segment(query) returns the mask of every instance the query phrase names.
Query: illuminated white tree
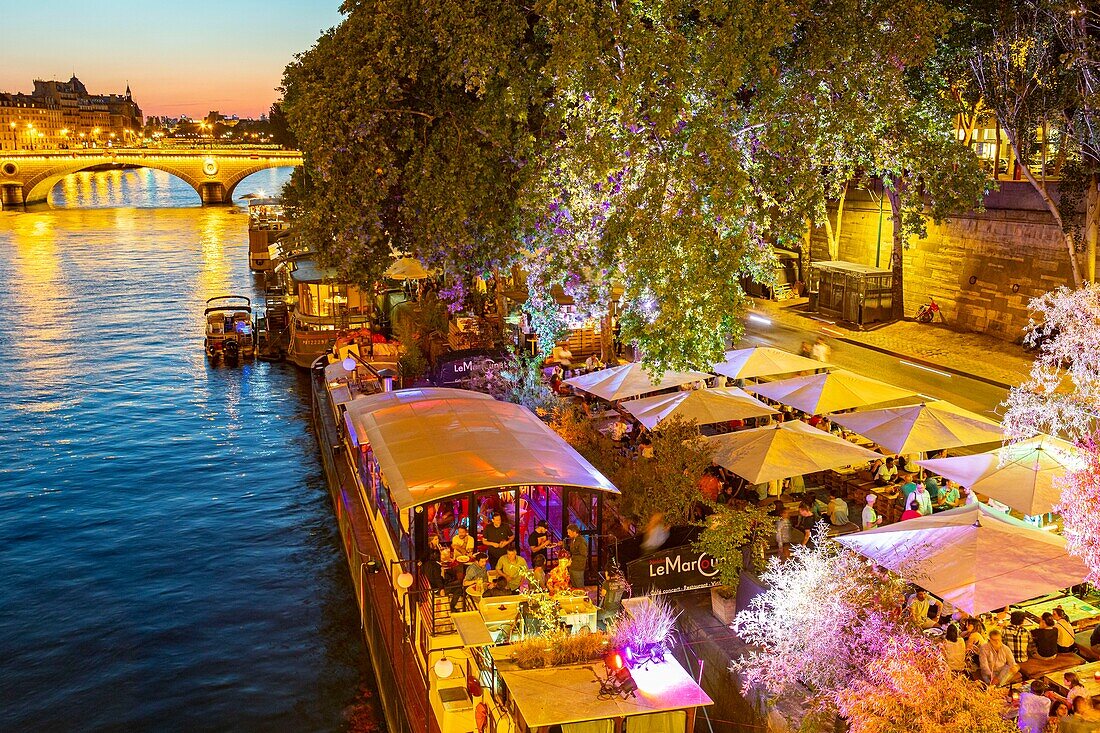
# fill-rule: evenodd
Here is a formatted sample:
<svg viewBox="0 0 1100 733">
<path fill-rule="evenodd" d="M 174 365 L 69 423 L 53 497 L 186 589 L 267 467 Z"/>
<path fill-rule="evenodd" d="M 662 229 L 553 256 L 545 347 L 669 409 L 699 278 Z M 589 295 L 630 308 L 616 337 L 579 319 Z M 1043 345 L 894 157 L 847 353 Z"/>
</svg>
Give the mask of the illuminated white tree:
<svg viewBox="0 0 1100 733">
<path fill-rule="evenodd" d="M 795 547 L 791 561 L 773 560 L 762 579 L 766 587 L 738 616 L 733 628 L 754 650 L 733 664 L 748 687 L 766 698 L 802 699 L 806 714 L 799 729 L 810 732 L 832 730 L 836 713 L 846 717 L 851 733 L 1007 733 L 1015 728 L 1000 717 L 1005 699 L 951 673 L 939 648 L 904 613 L 904 583 L 899 577 L 872 565 L 820 533 L 814 547 Z"/>
<path fill-rule="evenodd" d="M 1100 408 L 1100 286 L 1089 284 L 1075 291 L 1064 286 L 1031 301 L 1028 306 L 1034 313 L 1024 341 L 1037 346 L 1037 357 L 1025 382 L 1009 391 L 1003 422 L 1007 436 L 1012 440 L 1024 440 L 1038 433 L 1057 435 L 1078 444 L 1091 443 L 1097 428 L 1097 415 Z"/>
<path fill-rule="evenodd" d="M 1033 300 L 1029 305 L 1034 312 L 1027 339 L 1038 347 L 1038 355 L 1025 382 L 1011 390 L 1005 404 L 1004 427 L 1009 441 L 1025 440 L 1038 433 L 1046 433 L 1067 439 L 1079 446 L 1085 464 L 1076 470 L 1067 472 L 1060 481 L 1061 501 L 1055 509 L 1063 518 L 1065 535 L 1070 552 L 1082 559 L 1090 570 L 1090 580 L 1100 580 L 1100 449 L 1097 442 L 1098 418 L 1100 411 L 1100 286 L 1089 284 L 1078 290 L 1062 287 Z"/>
</svg>

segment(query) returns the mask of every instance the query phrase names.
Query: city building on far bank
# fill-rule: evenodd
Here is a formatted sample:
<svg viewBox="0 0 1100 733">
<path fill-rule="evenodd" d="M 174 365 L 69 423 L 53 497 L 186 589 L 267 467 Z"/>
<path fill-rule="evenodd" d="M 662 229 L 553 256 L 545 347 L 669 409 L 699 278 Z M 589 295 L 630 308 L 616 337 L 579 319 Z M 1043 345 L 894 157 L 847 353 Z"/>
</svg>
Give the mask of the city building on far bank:
<svg viewBox="0 0 1100 733">
<path fill-rule="evenodd" d="M 91 94 L 75 74 L 68 82 L 36 79 L 32 93 L 0 93 L 0 122 L 4 129 L 0 131 L 0 150 L 41 150 L 126 145 L 140 141 L 144 121 L 141 109 L 133 99 L 128 85 L 123 94 Z"/>
</svg>

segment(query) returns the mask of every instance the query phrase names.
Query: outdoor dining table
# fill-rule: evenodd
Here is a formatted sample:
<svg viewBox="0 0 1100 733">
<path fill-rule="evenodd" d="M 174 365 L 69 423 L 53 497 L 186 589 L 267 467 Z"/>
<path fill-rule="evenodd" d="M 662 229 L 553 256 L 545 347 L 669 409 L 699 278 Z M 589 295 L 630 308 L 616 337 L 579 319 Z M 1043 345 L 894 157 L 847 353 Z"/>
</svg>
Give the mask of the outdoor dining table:
<svg viewBox="0 0 1100 733">
<path fill-rule="evenodd" d="M 1067 690 L 1064 683 L 1063 675 L 1067 673 L 1075 673 L 1085 689 L 1085 693 L 1091 698 L 1095 698 L 1100 695 L 1100 681 L 1097 677 L 1100 672 L 1100 661 L 1095 661 L 1047 674 L 1044 677 L 1048 684 L 1061 694 L 1065 694 Z"/>
<path fill-rule="evenodd" d="M 1082 625 L 1089 626 L 1100 620 L 1100 607 L 1072 595 L 1063 595 L 1045 599 L 1034 603 L 1020 604 L 1017 607 L 1038 619 L 1044 612 L 1052 612 L 1057 607 L 1061 606 L 1066 613 L 1070 621 L 1076 626 Z M 1090 621 L 1095 622 L 1089 625 Z"/>
</svg>

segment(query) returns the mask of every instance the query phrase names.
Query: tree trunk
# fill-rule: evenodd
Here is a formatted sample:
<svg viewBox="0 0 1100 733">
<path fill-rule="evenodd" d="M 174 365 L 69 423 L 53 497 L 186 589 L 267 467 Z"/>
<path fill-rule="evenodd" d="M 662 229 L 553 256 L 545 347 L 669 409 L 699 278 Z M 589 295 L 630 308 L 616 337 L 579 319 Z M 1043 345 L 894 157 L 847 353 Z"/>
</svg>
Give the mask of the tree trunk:
<svg viewBox="0 0 1100 733">
<path fill-rule="evenodd" d="M 1041 185 L 1025 162 L 1020 158 L 1016 136 L 1012 130 L 1006 128 L 1005 133 L 1014 157 L 1020 164 L 1019 168 L 1024 176 L 1040 196 L 1063 234 L 1063 239 L 1071 267 L 1073 288 L 1080 288 L 1082 284 L 1082 277 L 1075 251 L 1072 233 L 1067 232 L 1063 218 L 1059 208 L 1047 191 L 1044 185 Z"/>
<path fill-rule="evenodd" d="M 895 181 L 893 187 L 883 186 L 884 193 L 888 196 L 891 206 L 891 213 L 893 245 L 891 254 L 892 286 L 892 303 L 893 319 L 904 319 L 903 253 L 904 245 L 901 199 L 901 190 L 905 184 L 901 181 Z"/>
<path fill-rule="evenodd" d="M 1093 173 L 1089 180 L 1083 231 L 1087 249 L 1086 278 L 1089 283 L 1096 283 L 1096 264 L 1098 237 L 1100 237 L 1100 174 Z"/>
<path fill-rule="evenodd" d="M 830 260 L 837 260 L 839 257 L 839 242 L 842 230 L 844 205 L 848 185 L 846 182 L 839 195 L 836 215 L 837 219 L 835 231 L 832 226 L 827 210 L 826 209 L 825 225 L 828 241 L 829 254 Z"/>
</svg>

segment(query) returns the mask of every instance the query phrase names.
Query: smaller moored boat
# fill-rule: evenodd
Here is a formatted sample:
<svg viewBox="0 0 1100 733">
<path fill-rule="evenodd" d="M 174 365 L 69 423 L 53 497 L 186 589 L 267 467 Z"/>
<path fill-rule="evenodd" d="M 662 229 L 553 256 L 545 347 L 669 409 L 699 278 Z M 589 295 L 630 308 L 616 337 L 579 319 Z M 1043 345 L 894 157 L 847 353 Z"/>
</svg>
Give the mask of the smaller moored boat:
<svg viewBox="0 0 1100 733">
<path fill-rule="evenodd" d="M 253 330 L 251 302 L 249 297 L 237 295 L 227 295 L 209 298 L 204 312 L 205 322 L 205 333 L 204 346 L 206 354 L 212 361 L 221 358 L 231 362 L 241 359 L 252 359 L 255 354 L 255 344 Z"/>
</svg>

